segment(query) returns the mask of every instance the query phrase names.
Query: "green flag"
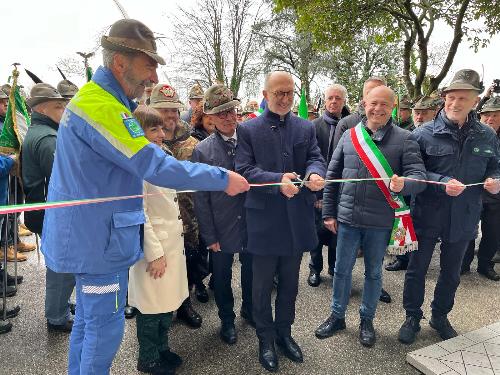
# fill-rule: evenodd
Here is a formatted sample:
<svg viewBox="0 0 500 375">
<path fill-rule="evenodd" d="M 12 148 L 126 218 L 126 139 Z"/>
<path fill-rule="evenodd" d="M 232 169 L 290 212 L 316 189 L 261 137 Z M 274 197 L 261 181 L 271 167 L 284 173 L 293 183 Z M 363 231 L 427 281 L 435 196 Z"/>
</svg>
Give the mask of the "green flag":
<svg viewBox="0 0 500 375">
<path fill-rule="evenodd" d="M 20 93 L 17 83 L 17 77 L 20 75 L 16 68 L 13 73 L 13 84 L 9 96 L 9 100 L 4 124 L 0 138 L 0 152 L 7 153 L 15 153 L 19 151 L 30 124 L 30 120 L 24 99 Z"/>
<path fill-rule="evenodd" d="M 305 91 L 304 87 L 301 88 L 301 93 L 299 105 L 298 110 L 298 116 L 302 118 L 307 120 L 308 118 L 308 109 L 307 102 L 306 98 Z"/>
<path fill-rule="evenodd" d="M 86 74 L 87 82 L 90 82 L 92 78 L 93 74 L 92 68 L 90 66 L 86 66 L 86 70 L 85 68 Z"/>
<path fill-rule="evenodd" d="M 397 95 L 396 100 L 396 105 L 393 110 L 391 115 L 395 122 L 398 124 L 400 123 L 399 109 L 400 105 L 400 100 L 399 95 Z"/>
</svg>

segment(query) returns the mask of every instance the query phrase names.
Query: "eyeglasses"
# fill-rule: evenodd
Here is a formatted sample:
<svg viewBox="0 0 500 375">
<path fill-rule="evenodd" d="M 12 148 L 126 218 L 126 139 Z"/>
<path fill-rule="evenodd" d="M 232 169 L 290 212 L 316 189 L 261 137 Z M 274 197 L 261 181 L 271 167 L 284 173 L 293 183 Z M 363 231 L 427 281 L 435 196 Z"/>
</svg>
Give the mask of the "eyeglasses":
<svg viewBox="0 0 500 375">
<path fill-rule="evenodd" d="M 294 92 L 293 90 L 289 91 L 276 91 L 271 93 L 277 98 L 281 100 L 282 99 L 286 97 L 293 98 Z"/>
<path fill-rule="evenodd" d="M 225 119 L 230 118 L 230 117 L 235 115 L 236 113 L 236 109 L 234 108 L 221 112 L 214 114 L 220 119 Z"/>
</svg>

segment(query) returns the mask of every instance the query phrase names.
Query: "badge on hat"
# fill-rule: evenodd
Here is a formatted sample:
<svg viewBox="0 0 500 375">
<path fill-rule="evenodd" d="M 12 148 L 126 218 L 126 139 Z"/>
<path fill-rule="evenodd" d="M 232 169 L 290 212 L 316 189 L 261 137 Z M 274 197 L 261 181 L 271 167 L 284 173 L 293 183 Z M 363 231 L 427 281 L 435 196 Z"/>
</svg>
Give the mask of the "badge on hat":
<svg viewBox="0 0 500 375">
<path fill-rule="evenodd" d="M 166 97 L 168 98 L 172 98 L 174 97 L 176 93 L 173 87 L 172 87 L 168 85 L 163 85 L 163 87 L 158 91 L 161 93 Z"/>
<path fill-rule="evenodd" d="M 124 124 L 132 138 L 137 138 L 145 135 L 145 134 L 142 128 L 139 123 L 134 117 L 130 117 L 127 113 L 122 113 L 121 115 Z"/>
</svg>

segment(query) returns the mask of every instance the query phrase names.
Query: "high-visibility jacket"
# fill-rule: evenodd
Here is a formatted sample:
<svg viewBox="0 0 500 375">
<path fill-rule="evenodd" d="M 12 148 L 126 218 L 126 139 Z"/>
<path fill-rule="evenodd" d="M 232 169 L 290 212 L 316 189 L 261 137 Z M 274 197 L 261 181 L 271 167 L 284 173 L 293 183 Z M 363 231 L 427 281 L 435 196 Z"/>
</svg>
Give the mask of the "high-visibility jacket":
<svg viewBox="0 0 500 375">
<path fill-rule="evenodd" d="M 84 85 L 68 105 L 60 122 L 54 163 L 48 191 L 48 202 L 75 200 L 94 198 L 138 195 L 143 193 L 143 179 L 152 184 L 178 190 L 189 189 L 212 191 L 224 190 L 229 182 L 226 169 L 178 161 L 147 140 L 139 124 L 131 114 L 137 105 L 127 97 L 109 69 L 100 67 L 95 73 L 92 81 Z M 112 273 L 129 267 L 142 257 L 141 240 L 141 227 L 145 220 L 142 199 L 138 198 L 95 204 L 91 204 L 46 210 L 42 236 L 42 252 L 45 256 L 46 265 L 55 272 L 100 274 Z"/>
</svg>

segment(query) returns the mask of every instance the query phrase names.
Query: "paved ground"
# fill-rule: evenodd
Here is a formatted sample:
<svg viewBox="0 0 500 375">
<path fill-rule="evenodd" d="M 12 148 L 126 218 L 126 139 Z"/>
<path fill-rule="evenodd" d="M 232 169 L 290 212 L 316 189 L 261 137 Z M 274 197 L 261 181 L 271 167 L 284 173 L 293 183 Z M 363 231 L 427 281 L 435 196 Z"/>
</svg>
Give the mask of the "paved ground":
<svg viewBox="0 0 500 375">
<path fill-rule="evenodd" d="M 363 276 L 363 266 L 361 261 L 356 266 L 353 279 L 353 295 L 347 318 L 347 330 L 330 339 L 320 341 L 315 338 L 313 331 L 328 315 L 331 296 L 331 277 L 323 276 L 324 281 L 318 289 L 307 286 L 306 278 L 308 273 L 306 254 L 302 265 L 296 322 L 293 328 L 293 335 L 303 349 L 305 362 L 298 366 L 280 355 L 280 373 L 289 375 L 308 374 L 389 374 L 407 375 L 419 373 L 405 362 L 406 353 L 439 342 L 439 338 L 425 322 L 417 342 L 410 346 L 404 346 L 397 341 L 397 332 L 404 318 L 402 306 L 402 288 L 404 277 L 402 272 L 384 272 L 384 285 L 393 297 L 393 304 L 380 304 L 375 324 L 379 340 L 373 349 L 362 348 L 358 342 L 358 308 L 360 301 Z M 7 300 L 10 305 L 19 304 L 22 309 L 20 315 L 12 321 L 15 327 L 11 333 L 0 336 L 0 374 L 66 374 L 68 337 L 63 334 L 47 334 L 44 316 L 44 275 L 43 256 L 39 264 L 36 253 L 31 253 L 27 262 L 19 264 L 19 270 L 25 279 L 16 296 Z M 221 342 L 218 336 L 218 320 L 212 295 L 208 304 L 194 303 L 204 319 L 203 327 L 198 330 L 192 330 L 177 322 L 173 325 L 170 335 L 171 348 L 184 358 L 185 363 L 177 373 L 181 374 L 264 374 L 257 360 L 257 340 L 253 329 L 238 318 L 236 323 L 240 341 L 234 346 L 230 347 Z M 498 288 L 500 284 L 484 279 L 474 272 L 463 277 L 456 299 L 456 306 L 450 318 L 458 332 L 466 333 L 500 320 L 500 295 Z M 137 345 L 135 335 L 135 320 L 126 322 L 125 337 L 112 369 L 112 374 L 136 374 Z M 429 306 L 437 276 L 438 259 L 435 255 L 428 276 L 425 314 L 430 314 Z M 234 282 L 237 295 L 237 305 L 239 310 L 239 284 L 236 271 Z"/>
</svg>

